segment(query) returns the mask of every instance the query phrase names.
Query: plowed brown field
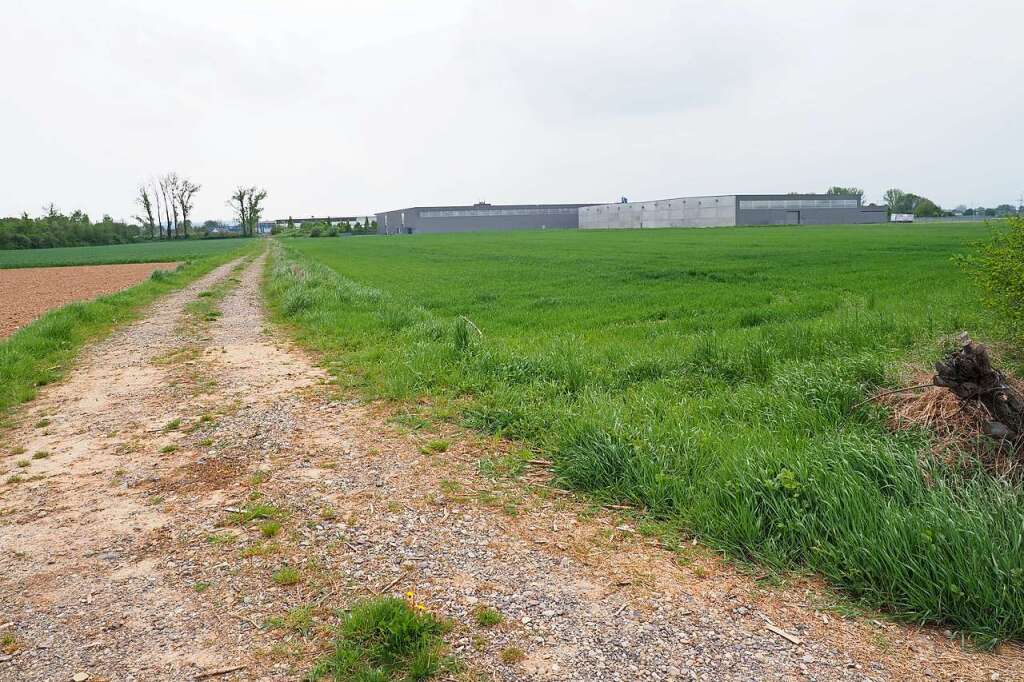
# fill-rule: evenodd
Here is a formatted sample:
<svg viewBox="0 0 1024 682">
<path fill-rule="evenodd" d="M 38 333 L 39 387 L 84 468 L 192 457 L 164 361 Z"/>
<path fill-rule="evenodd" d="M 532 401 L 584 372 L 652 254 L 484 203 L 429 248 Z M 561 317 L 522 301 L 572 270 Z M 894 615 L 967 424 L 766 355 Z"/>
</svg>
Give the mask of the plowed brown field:
<svg viewBox="0 0 1024 682">
<path fill-rule="evenodd" d="M 170 270 L 176 267 L 178 263 L 147 263 L 143 264 L 132 264 L 5 269 L 0 270 L 0 338 L 4 338 L 52 308 L 62 306 L 74 301 L 85 300 L 124 289 L 145 279 L 156 269 Z"/>
</svg>

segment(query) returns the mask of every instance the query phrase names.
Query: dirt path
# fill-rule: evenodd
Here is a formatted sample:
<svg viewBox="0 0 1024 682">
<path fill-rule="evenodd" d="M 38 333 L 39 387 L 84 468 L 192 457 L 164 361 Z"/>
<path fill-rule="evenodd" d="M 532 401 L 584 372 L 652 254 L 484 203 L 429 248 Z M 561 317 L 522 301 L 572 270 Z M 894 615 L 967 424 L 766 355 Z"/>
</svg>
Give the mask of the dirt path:
<svg viewBox="0 0 1024 682">
<path fill-rule="evenodd" d="M 965 653 L 940 632 L 919 632 L 870 618 L 844 619 L 817 585 L 765 588 L 694 546 L 682 552 L 663 549 L 614 511 L 593 510 L 548 486 L 543 461 L 516 477 L 509 446 L 455 432 L 437 433 L 412 416 L 347 399 L 311 360 L 267 326 L 259 295 L 262 259 L 232 277 L 229 265 L 155 306 L 149 316 L 88 350 L 68 382 L 47 388 L 17 415 L 18 427 L 2 434 L 4 475 L 23 479 L 0 484 L 0 634 L 4 634 L 0 679 L 67 680 L 82 672 L 92 680 L 179 680 L 244 665 L 213 680 L 289 680 L 299 678 L 328 645 L 337 610 L 363 595 L 412 593 L 431 610 L 456 621 L 448 641 L 468 668 L 458 679 L 539 680 L 780 679 L 1021 679 L 1024 668 L 1016 648 L 998 655 Z M 185 307 L 198 296 L 218 283 L 227 288 L 216 317 Z M 478 626 L 472 614 L 483 605 L 498 610 L 505 622 L 491 627 Z M 285 566 L 298 572 L 296 584 L 276 583 L 273 576 Z M 239 522 L 243 513 L 271 519 Z"/>
</svg>

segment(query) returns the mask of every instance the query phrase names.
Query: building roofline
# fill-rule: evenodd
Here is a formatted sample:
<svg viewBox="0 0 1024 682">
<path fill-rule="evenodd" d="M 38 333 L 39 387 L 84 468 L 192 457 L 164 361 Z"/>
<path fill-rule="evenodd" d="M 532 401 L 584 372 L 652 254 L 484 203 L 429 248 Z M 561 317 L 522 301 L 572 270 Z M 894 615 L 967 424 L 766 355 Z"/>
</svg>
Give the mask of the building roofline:
<svg viewBox="0 0 1024 682">
<path fill-rule="evenodd" d="M 861 195 L 848 194 L 803 193 L 771 194 L 734 193 L 730 194 L 690 195 L 654 199 L 629 201 L 625 204 L 636 204 L 655 203 L 665 201 L 670 201 L 696 199 L 715 199 L 733 197 L 737 199 L 791 199 L 795 200 L 802 199 L 861 199 Z M 623 205 L 623 202 L 608 202 L 601 204 L 595 204 L 591 206 L 604 206 Z"/>
<path fill-rule="evenodd" d="M 385 213 L 391 213 L 400 211 L 423 210 L 473 210 L 523 208 L 574 208 L 596 205 L 600 205 L 595 203 L 568 203 L 546 204 L 488 204 L 462 205 L 446 205 L 414 206 L 388 210 L 384 211 L 378 211 L 377 215 Z"/>
</svg>

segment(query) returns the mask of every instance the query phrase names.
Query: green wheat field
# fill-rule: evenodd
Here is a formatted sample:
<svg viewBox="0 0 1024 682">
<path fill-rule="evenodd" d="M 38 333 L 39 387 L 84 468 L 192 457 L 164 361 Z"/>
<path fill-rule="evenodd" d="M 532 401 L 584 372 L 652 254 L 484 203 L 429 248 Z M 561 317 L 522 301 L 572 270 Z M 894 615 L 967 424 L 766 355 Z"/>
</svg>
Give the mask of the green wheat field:
<svg viewBox="0 0 1024 682">
<path fill-rule="evenodd" d="M 0 269 L 8 268 L 136 263 L 184 261 L 225 254 L 241 247 L 246 240 L 228 239 L 209 239 L 148 242 L 135 244 L 12 250 L 0 250 Z"/>
<path fill-rule="evenodd" d="M 891 225 L 625 231 L 512 232 L 339 239 L 289 239 L 274 249 L 265 288 L 276 317 L 292 326 L 301 341 L 320 351 L 341 380 L 372 397 L 405 400 L 427 398 L 436 416 L 523 442 L 553 460 L 562 483 L 590 493 L 599 500 L 633 503 L 661 522 L 742 560 L 822 575 L 853 598 L 904 620 L 947 624 L 983 645 L 1024 636 L 1024 494 L 985 472 L 953 470 L 929 459 L 931 437 L 926 431 L 890 431 L 882 407 L 857 405 L 877 389 L 901 385 L 915 369 L 926 371 L 953 334 L 964 329 L 980 340 L 999 341 L 999 332 L 977 305 L 977 295 L 952 259 L 988 234 L 978 225 L 895 226 Z"/>
</svg>

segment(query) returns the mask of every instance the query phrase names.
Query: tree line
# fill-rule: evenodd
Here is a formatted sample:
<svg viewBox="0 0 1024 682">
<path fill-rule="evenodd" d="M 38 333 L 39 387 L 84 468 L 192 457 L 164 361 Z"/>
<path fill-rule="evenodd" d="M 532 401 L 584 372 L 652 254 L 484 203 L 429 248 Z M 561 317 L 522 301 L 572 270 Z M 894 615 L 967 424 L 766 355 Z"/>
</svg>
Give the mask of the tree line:
<svg viewBox="0 0 1024 682">
<path fill-rule="evenodd" d="M 971 208 L 962 204 L 951 210 L 946 210 L 929 198 L 896 188 L 890 188 L 883 193 L 883 201 L 891 213 L 913 214 L 918 217 L 967 216 L 1006 217 L 1024 215 L 1020 207 L 1015 207 L 1010 204 L 1001 204 L 993 208 L 979 207 Z M 862 199 L 864 194 L 862 189 L 855 187 L 832 186 L 826 193 L 830 195 L 855 195 Z"/>
<path fill-rule="evenodd" d="M 136 202 L 140 210 L 131 223 L 114 220 L 105 214 L 100 222 L 92 222 L 85 212 L 77 210 L 69 214 L 61 213 L 52 202 L 38 217 L 30 217 L 26 212 L 19 217 L 0 218 L 0 249 L 23 249 L 118 244 L 175 239 L 205 238 L 230 235 L 218 221 L 208 220 L 198 227 L 193 226 L 192 219 L 195 198 L 202 186 L 173 172 L 139 185 L 137 189 Z M 227 202 L 238 220 L 242 236 L 254 236 L 257 232 L 267 194 L 266 190 L 254 187 L 238 187 Z"/>
<path fill-rule="evenodd" d="M 324 220 L 315 221 L 301 220 L 301 228 L 297 226 L 293 218 L 289 217 L 285 226 L 275 225 L 271 234 L 281 234 L 287 236 L 332 237 L 348 234 L 360 235 L 377 233 L 377 222 L 367 217 L 361 222 L 357 219 L 350 223 L 346 220 L 334 223 Z"/>
<path fill-rule="evenodd" d="M 34 218 L 25 213 L 18 217 L 0 218 L 0 249 L 23 249 L 131 243 L 144 238 L 140 226 L 113 220 L 109 215 L 104 215 L 100 222 L 92 222 L 87 214 L 78 210 L 65 215 L 51 203 L 40 216 Z"/>
</svg>

